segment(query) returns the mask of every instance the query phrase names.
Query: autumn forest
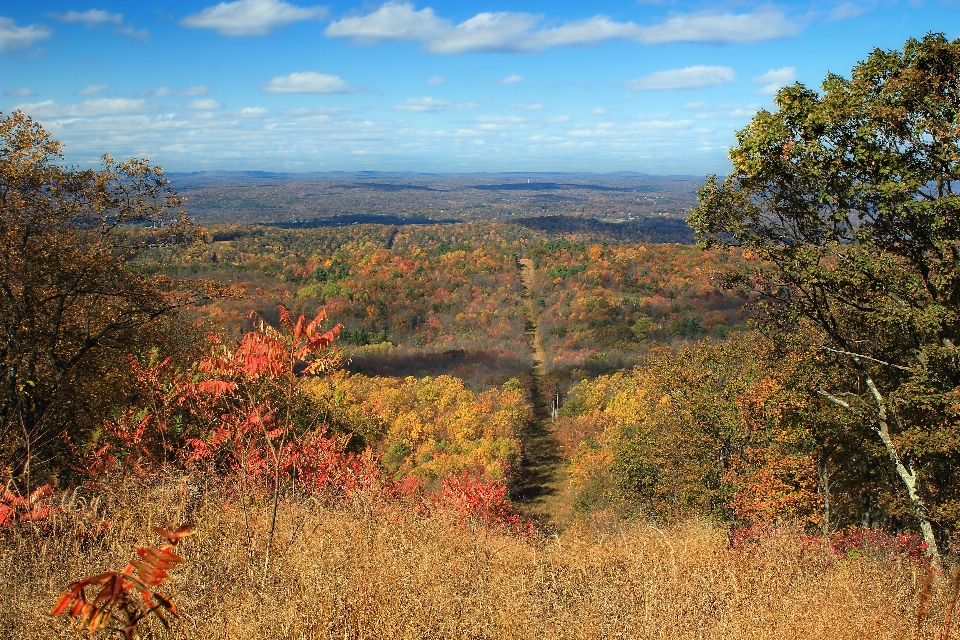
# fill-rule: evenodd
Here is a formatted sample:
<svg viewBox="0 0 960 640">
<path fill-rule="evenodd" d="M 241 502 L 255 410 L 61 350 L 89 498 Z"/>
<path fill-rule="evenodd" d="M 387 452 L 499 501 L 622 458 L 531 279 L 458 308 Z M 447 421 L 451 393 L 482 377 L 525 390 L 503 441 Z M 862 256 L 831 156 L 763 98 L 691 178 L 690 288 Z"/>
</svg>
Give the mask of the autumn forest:
<svg viewBox="0 0 960 640">
<path fill-rule="evenodd" d="M 779 90 L 776 112 L 759 111 L 731 151 L 731 175 L 700 179 L 626 175 L 498 175 L 165 173 L 148 161 L 105 158 L 97 171 L 62 167 L 62 145 L 27 113 L 3 114 L 0 123 L 0 354 L 4 375 L 0 423 L 0 637 L 527 638 L 958 638 L 960 496 L 960 42 L 929 34 L 897 51 L 875 51 L 846 78 L 829 76 L 819 93 L 799 84 Z"/>
</svg>

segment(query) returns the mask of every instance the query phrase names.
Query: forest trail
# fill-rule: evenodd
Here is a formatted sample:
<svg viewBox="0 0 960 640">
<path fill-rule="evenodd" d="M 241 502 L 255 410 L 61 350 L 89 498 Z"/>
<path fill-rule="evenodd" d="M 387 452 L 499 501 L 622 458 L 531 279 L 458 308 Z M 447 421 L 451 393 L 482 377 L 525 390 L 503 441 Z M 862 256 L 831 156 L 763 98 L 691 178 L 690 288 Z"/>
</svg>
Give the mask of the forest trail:
<svg viewBox="0 0 960 640">
<path fill-rule="evenodd" d="M 523 285 L 526 316 L 526 337 L 533 353 L 534 364 L 529 374 L 529 390 L 533 408 L 533 418 L 522 436 L 523 458 L 511 494 L 523 513 L 549 528 L 558 529 L 566 525 L 571 517 L 571 510 L 565 499 L 567 491 L 564 471 L 558 444 L 552 435 L 551 408 L 548 398 L 548 390 L 543 388 L 546 362 L 546 356 L 537 324 L 536 309 L 531 295 L 535 272 L 533 260 L 521 258 L 518 262 Z"/>
</svg>

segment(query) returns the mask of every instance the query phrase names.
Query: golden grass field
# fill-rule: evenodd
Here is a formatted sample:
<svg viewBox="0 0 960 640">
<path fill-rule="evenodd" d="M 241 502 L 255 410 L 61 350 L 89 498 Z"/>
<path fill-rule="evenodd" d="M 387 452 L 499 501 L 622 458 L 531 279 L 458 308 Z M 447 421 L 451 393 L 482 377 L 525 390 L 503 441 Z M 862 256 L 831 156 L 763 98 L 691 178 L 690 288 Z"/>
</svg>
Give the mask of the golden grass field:
<svg viewBox="0 0 960 640">
<path fill-rule="evenodd" d="M 79 637 L 64 618 L 50 619 L 46 614 L 68 582 L 111 568 L 122 569 L 136 545 L 157 542 L 149 527 L 194 521 L 199 534 L 185 541 L 180 551 L 188 561 L 165 589 L 182 612 L 169 637 L 200 639 L 515 638 L 880 639 L 901 640 L 916 637 L 918 598 L 924 573 L 909 561 L 875 552 L 839 558 L 800 542 L 796 535 L 775 535 L 758 545 L 732 550 L 724 530 L 699 521 L 660 530 L 648 524 L 577 523 L 558 535 L 538 535 L 528 540 L 496 533 L 438 516 L 416 516 L 362 502 L 350 507 L 324 508 L 308 502 L 282 502 L 278 525 L 276 571 L 261 585 L 261 561 L 269 506 L 249 507 L 255 564 L 251 567 L 242 507 L 214 492 L 206 494 L 183 477 L 148 486 L 137 481 L 105 490 L 97 508 L 111 523 L 104 534 L 92 538 L 81 533 L 93 525 L 64 518 L 54 534 L 23 526 L 0 533 L 0 637 L 26 639 Z M 953 590 L 947 578 L 936 581 L 929 616 L 918 637 L 936 639 Z"/>
</svg>

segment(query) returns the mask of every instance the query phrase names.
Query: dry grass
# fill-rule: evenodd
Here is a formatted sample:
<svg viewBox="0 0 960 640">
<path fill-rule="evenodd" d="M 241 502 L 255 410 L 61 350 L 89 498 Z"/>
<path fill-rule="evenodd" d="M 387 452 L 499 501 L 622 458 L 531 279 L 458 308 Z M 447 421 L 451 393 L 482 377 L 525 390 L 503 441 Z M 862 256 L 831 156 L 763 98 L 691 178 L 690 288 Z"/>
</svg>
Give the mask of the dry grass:
<svg viewBox="0 0 960 640">
<path fill-rule="evenodd" d="M 139 486 L 110 490 L 105 508 L 113 524 L 101 539 L 86 542 L 69 526 L 57 535 L 35 536 L 25 529 L 0 534 L 0 634 L 4 638 L 70 637 L 62 619 L 50 620 L 45 614 L 67 582 L 105 569 L 123 567 L 134 545 L 152 541 L 148 527 L 195 519 L 201 534 L 182 545 L 190 564 L 175 575 L 171 589 L 192 638 L 705 638 L 904 639 L 913 637 L 917 595 L 922 577 L 907 561 L 871 556 L 833 560 L 818 551 L 804 551 L 795 538 L 784 536 L 747 550 L 730 549 L 723 531 L 698 522 L 662 531 L 649 526 L 575 526 L 559 536 L 527 541 L 455 524 L 439 518 L 422 518 L 357 509 L 323 509 L 305 504 L 285 503 L 278 526 L 281 547 L 294 538 L 278 570 L 261 589 L 259 571 L 249 566 L 241 509 L 180 480 L 150 488 Z M 922 637 L 933 639 L 950 594 L 945 580 L 934 593 L 931 616 Z M 262 548 L 267 508 L 255 511 L 256 546 Z M 182 625 L 173 637 L 186 637 Z"/>
</svg>

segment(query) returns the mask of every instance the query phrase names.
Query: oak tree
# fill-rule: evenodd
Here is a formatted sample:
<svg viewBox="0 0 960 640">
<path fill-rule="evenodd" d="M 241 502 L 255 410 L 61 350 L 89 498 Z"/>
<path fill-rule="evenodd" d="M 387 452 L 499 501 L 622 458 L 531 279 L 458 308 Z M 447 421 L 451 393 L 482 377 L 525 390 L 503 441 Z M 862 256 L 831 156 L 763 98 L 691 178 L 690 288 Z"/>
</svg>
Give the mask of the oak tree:
<svg viewBox="0 0 960 640">
<path fill-rule="evenodd" d="M 960 280 L 960 39 L 949 41 L 942 35 L 908 40 L 902 51 L 875 50 L 845 78 L 829 73 L 819 92 L 798 83 L 780 90 L 776 98 L 777 111 L 761 110 L 738 136 L 738 144 L 730 152 L 732 172 L 723 180 L 711 175 L 689 220 L 703 246 L 736 246 L 758 259 L 758 267 L 730 275 L 730 283 L 752 286 L 763 295 L 768 329 L 786 331 L 803 323 L 817 329 L 820 352 L 831 357 L 841 374 L 832 386 L 821 384 L 816 391 L 847 411 L 868 428 L 850 435 L 873 434 L 861 447 L 881 445 L 904 499 L 903 516 L 916 518 L 932 556 L 937 556 L 936 526 L 952 527 L 960 518 Z"/>
</svg>

